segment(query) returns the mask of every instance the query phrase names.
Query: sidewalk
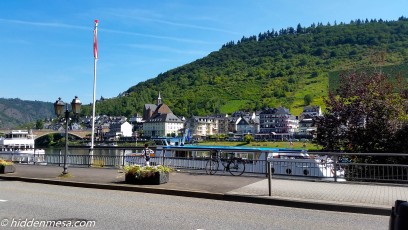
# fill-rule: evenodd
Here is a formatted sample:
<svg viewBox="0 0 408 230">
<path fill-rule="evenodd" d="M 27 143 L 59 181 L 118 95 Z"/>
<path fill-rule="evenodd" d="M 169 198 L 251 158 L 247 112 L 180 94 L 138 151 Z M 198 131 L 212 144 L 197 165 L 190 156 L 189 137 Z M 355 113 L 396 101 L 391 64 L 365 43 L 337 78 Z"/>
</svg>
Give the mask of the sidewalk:
<svg viewBox="0 0 408 230">
<path fill-rule="evenodd" d="M 272 196 L 269 196 L 268 179 L 261 176 L 242 176 L 236 177 L 224 175 L 208 175 L 197 172 L 177 172 L 171 173 L 169 182 L 161 185 L 129 185 L 124 183 L 124 174 L 120 169 L 98 168 L 75 168 L 71 166 L 68 170 L 73 177 L 67 178 L 58 177 L 62 171 L 62 167 L 50 166 L 22 165 L 16 165 L 16 173 L 0 175 L 0 179 L 17 180 L 32 182 L 92 188 L 121 190 L 154 193 L 173 195 L 222 200 L 285 206 L 303 208 L 384 215 L 389 215 L 396 200 L 408 200 L 408 185 L 402 185 L 366 184 L 356 183 L 291 180 L 272 178 Z"/>
</svg>

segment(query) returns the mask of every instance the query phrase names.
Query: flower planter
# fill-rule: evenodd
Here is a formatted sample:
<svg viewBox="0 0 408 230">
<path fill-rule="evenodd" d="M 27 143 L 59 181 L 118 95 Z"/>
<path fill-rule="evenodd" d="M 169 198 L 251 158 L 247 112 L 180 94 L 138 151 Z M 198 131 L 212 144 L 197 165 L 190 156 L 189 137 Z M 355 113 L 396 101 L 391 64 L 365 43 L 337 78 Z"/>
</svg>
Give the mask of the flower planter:
<svg viewBox="0 0 408 230">
<path fill-rule="evenodd" d="M 145 175 L 146 176 L 138 176 L 134 174 L 130 174 L 130 173 L 125 174 L 125 182 L 130 184 L 149 185 L 157 185 L 167 183 L 169 180 L 169 173 L 167 172 L 153 172 L 153 173 Z"/>
<path fill-rule="evenodd" d="M 13 173 L 15 172 L 15 168 L 14 165 L 0 165 L 0 174 Z"/>
</svg>

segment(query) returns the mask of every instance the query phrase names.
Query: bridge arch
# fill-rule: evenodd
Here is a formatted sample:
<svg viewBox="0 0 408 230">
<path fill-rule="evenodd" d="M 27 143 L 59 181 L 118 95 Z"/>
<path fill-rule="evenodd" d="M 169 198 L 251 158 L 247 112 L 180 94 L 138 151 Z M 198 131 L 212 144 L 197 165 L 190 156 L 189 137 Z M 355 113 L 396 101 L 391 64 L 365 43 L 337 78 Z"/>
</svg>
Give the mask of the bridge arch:
<svg viewBox="0 0 408 230">
<path fill-rule="evenodd" d="M 65 132 L 59 132 L 53 131 L 55 132 L 48 132 L 37 135 L 34 138 L 34 140 L 36 140 L 48 135 L 49 134 L 61 134 L 61 136 L 65 137 Z M 68 131 L 68 135 L 74 136 L 79 138 L 80 139 L 84 139 L 84 137 L 78 134 L 71 132 Z"/>
</svg>

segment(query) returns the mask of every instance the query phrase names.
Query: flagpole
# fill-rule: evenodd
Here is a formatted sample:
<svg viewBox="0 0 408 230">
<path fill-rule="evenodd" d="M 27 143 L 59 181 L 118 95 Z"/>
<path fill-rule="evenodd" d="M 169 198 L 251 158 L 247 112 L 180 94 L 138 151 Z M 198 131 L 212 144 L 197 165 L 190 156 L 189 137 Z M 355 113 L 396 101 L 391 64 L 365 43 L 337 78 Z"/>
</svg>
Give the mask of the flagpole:
<svg viewBox="0 0 408 230">
<path fill-rule="evenodd" d="M 93 50 L 94 48 L 94 72 L 93 91 L 93 101 L 92 106 L 93 104 L 92 119 L 92 125 L 91 142 L 91 146 L 90 155 L 93 155 L 94 144 L 95 126 L 95 114 L 96 94 L 96 69 L 98 57 L 98 49 L 97 36 L 97 32 L 98 20 L 95 20 L 94 35 Z"/>
</svg>

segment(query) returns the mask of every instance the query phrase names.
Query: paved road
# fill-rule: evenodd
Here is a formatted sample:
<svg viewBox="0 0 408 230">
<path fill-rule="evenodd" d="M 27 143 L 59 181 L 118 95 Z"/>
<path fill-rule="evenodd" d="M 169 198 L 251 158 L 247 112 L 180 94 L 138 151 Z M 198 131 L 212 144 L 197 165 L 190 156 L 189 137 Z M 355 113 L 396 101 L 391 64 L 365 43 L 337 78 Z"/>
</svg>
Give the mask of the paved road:
<svg viewBox="0 0 408 230">
<path fill-rule="evenodd" d="M 204 229 L 208 230 L 215 229 L 339 229 L 387 229 L 389 217 L 381 216 L 299 209 L 265 205 L 183 197 L 133 192 L 70 187 L 31 183 L 15 181 L 0 181 L 0 223 L 8 225 L 0 228 L 9 230 L 12 220 L 16 224 L 26 220 L 56 220 L 69 221 L 88 220 L 95 221 L 95 229 Z"/>
<path fill-rule="evenodd" d="M 62 167 L 50 166 L 16 165 L 16 172 L 12 174 L 0 175 L 0 179 L 20 180 L 41 183 L 56 184 L 70 186 L 144 192 L 222 200 L 278 205 L 293 207 L 300 207 L 312 209 L 362 213 L 388 216 L 396 200 L 408 200 L 408 187 L 404 185 L 385 185 L 365 183 L 363 184 L 353 183 L 313 181 L 288 180 L 272 178 L 272 197 L 268 196 L 268 180 L 261 176 L 243 176 L 237 177 L 216 175 L 212 176 L 193 172 L 171 173 L 169 183 L 151 186 L 124 184 L 124 174 L 118 169 L 92 168 L 68 168 L 73 177 L 65 178 L 57 177 L 62 171 Z"/>
</svg>

